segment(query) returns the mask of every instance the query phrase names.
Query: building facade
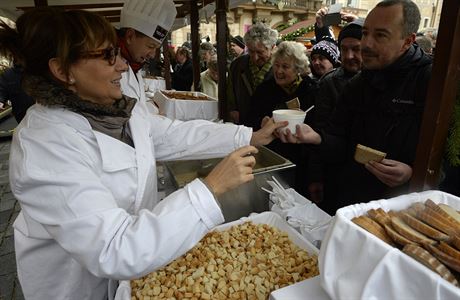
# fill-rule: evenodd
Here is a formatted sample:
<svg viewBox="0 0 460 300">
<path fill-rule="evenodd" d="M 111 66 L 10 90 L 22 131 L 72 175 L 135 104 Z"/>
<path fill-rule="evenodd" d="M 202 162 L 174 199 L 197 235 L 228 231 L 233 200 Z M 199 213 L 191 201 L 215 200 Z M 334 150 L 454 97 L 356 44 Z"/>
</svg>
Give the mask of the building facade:
<svg viewBox="0 0 460 300">
<path fill-rule="evenodd" d="M 253 23 L 259 21 L 263 22 L 274 28 L 283 23 L 294 23 L 298 21 L 303 21 L 307 24 L 314 24 L 315 14 L 320 7 L 338 3 L 342 4 L 344 9 L 356 14 L 360 17 L 365 18 L 367 14 L 380 0 L 274 0 L 251 0 L 246 3 L 239 5 L 235 8 L 230 9 L 227 15 L 227 20 L 230 33 L 232 36 L 239 35 L 243 36 L 244 34 Z M 413 0 L 419 7 L 421 14 L 421 22 L 419 30 L 423 30 L 427 28 L 438 28 L 443 0 Z M 204 16 L 201 18 L 200 29 L 200 34 L 202 38 L 207 36 L 213 44 L 216 42 L 216 29 L 215 16 L 211 16 L 206 24 Z M 185 41 L 190 40 L 190 25 L 172 32 L 172 45 L 176 47 L 182 45 Z"/>
</svg>

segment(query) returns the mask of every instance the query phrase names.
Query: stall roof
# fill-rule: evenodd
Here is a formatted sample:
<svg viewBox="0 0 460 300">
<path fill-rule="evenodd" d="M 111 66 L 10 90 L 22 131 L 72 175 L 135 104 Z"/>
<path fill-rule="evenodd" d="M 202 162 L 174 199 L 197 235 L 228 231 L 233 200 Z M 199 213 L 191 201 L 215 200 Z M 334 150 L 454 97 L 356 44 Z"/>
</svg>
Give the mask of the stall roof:
<svg viewBox="0 0 460 300">
<path fill-rule="evenodd" d="M 0 16 L 8 18 L 14 21 L 24 11 L 32 8 L 36 6 L 36 4 L 60 7 L 66 9 L 82 9 L 92 11 L 104 16 L 112 23 L 116 26 L 119 22 L 120 18 L 120 12 L 124 2 L 124 0 L 17 0 L 13 1 L 1 1 L 0 6 Z M 212 0 L 174 0 L 178 14 L 177 15 L 177 19 L 172 30 L 186 26 L 190 24 L 189 17 L 191 9 L 191 5 L 197 5 L 200 10 L 205 11 L 208 17 L 213 15 L 215 10 L 215 2 Z M 248 2 L 248 0 L 229 0 L 229 8 L 233 8 L 242 3 Z"/>
</svg>

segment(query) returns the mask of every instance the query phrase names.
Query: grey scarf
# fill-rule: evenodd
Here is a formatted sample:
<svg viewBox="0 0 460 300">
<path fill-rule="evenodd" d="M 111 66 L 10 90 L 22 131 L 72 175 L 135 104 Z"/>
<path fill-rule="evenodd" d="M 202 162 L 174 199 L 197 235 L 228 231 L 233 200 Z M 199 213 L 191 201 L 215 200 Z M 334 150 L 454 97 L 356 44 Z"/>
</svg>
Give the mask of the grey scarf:
<svg viewBox="0 0 460 300">
<path fill-rule="evenodd" d="M 72 111 L 80 114 L 86 118 L 94 130 L 106 134 L 131 146 L 134 146 L 129 129 L 129 121 L 132 110 L 135 106 L 136 100 L 125 96 L 115 102 L 111 105 L 103 105 L 95 103 L 82 99 L 75 93 L 55 82 L 46 78 L 37 76 L 27 76 L 24 80 L 24 87 L 28 94 L 34 98 L 36 102 L 48 107 L 63 107 Z"/>
</svg>

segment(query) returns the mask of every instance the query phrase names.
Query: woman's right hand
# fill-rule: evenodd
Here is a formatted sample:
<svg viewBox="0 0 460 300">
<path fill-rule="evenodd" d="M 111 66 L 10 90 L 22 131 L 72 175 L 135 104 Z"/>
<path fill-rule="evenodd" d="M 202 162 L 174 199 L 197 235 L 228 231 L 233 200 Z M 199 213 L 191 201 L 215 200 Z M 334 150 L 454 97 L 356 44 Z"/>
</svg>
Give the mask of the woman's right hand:
<svg viewBox="0 0 460 300">
<path fill-rule="evenodd" d="M 256 161 L 253 155 L 258 152 L 258 148 L 251 146 L 246 146 L 236 150 L 223 159 L 220 163 L 215 166 L 214 168 L 204 180 L 213 193 L 218 196 L 242 184 L 250 181 L 254 179 L 252 171 Z"/>
</svg>

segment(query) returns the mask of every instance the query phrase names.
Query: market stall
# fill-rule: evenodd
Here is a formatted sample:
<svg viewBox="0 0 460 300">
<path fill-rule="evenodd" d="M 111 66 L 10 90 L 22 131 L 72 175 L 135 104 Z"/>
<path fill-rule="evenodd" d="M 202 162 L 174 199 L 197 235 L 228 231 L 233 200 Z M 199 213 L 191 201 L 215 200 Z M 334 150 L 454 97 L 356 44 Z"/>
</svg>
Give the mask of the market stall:
<svg viewBox="0 0 460 300">
<path fill-rule="evenodd" d="M 455 211 L 460 210 L 460 202 L 458 198 L 437 191 L 418 194 L 405 195 L 394 199 L 384 200 L 344 208 L 339 211 L 324 240 L 320 251 L 309 241 L 282 219 L 275 215 L 261 212 L 268 209 L 269 197 L 265 194 L 262 203 L 268 207 L 256 208 L 251 206 L 237 215 L 229 215 L 228 219 L 238 219 L 255 211 L 260 214 L 218 227 L 218 231 L 228 229 L 232 226 L 239 225 L 249 220 L 256 224 L 262 223 L 285 231 L 293 243 L 311 255 L 319 254 L 319 276 L 306 281 L 300 281 L 305 277 L 300 278 L 297 269 L 285 276 L 290 279 L 280 284 L 271 282 L 267 284 L 259 282 L 260 286 L 264 285 L 264 294 L 254 285 L 253 293 L 259 298 L 255 291 L 259 292 L 261 298 L 266 298 L 270 291 L 275 290 L 271 295 L 272 299 L 282 299 L 287 295 L 292 299 L 305 299 L 305 293 L 312 290 L 318 297 L 344 298 L 365 297 L 388 298 L 394 299 L 401 297 L 418 298 L 427 297 L 431 299 L 454 298 L 460 297 L 460 291 L 451 277 L 446 280 L 394 247 L 389 246 L 370 233 L 356 225 L 351 220 L 364 214 L 371 209 L 381 208 L 387 212 L 391 210 L 401 211 L 407 209 L 415 202 L 425 202 L 429 197 L 435 204 L 446 203 Z M 161 282 L 146 290 L 147 295 L 142 294 L 145 283 L 121 282 L 117 295 L 117 299 L 129 299 L 137 296 L 137 291 L 133 294 L 132 287 L 140 287 L 141 296 L 158 296 L 162 293 L 166 296 L 176 296 L 166 282 Z M 450 226 L 453 233 L 445 232 L 447 236 L 446 240 L 453 243 L 454 253 L 449 259 L 434 251 L 440 261 L 445 260 L 451 273 L 458 276 L 455 264 L 460 259 L 456 255 L 460 248 L 454 243 L 458 228 Z M 241 286 L 252 282 L 241 281 L 240 273 L 233 276 L 231 271 L 225 270 L 219 276 L 234 279 L 239 284 L 224 287 L 228 290 L 225 299 L 231 291 L 241 297 Z M 199 290 L 185 291 L 190 296 L 212 299 L 211 292 Z M 228 200 L 230 204 L 241 199 L 241 195 L 255 197 L 255 191 L 241 193 L 238 197 Z M 253 273 L 269 273 L 260 267 Z M 168 173 L 175 168 L 171 164 L 166 166 Z M 235 212 L 235 208 L 231 207 L 227 209 L 228 214 Z M 191 273 L 192 280 L 197 279 L 199 274 Z M 452 33 L 458 32 L 459 24 L 458 18 L 455 29 Z M 231 256 L 230 260 L 238 262 L 238 257 Z M 202 168 L 206 170 L 206 163 L 201 163 Z M 285 283 L 294 285 L 282 288 Z M 176 176 L 176 188 L 180 187 Z M 197 271 L 205 267 L 197 265 Z M 275 259 L 268 254 L 268 260 Z M 311 272 L 308 278 L 317 273 Z M 267 174 L 266 170 L 260 174 Z M 178 290 L 183 286 L 176 286 Z M 457 17 L 459 12 L 457 4 Z M 274 285 L 268 290 L 270 284 Z M 261 186 L 256 186 L 257 191 Z M 406 244 L 416 243 L 412 241 Z M 224 214 L 226 208 L 224 203 Z M 392 241 L 398 243 L 397 239 Z"/>
</svg>

